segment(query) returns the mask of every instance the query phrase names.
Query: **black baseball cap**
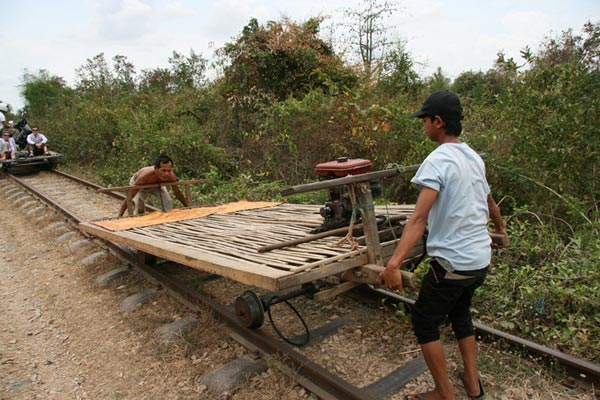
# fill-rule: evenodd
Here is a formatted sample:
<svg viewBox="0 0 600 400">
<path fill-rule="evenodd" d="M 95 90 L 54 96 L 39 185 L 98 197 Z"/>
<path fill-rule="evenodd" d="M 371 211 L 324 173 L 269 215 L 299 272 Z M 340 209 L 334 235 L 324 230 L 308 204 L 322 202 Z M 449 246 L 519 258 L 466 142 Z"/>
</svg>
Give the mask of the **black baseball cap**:
<svg viewBox="0 0 600 400">
<path fill-rule="evenodd" d="M 409 115 L 409 117 L 424 118 L 422 117 L 440 115 L 445 121 L 452 120 L 457 120 L 459 121 L 463 119 L 463 110 L 459 99 L 457 95 L 447 90 L 443 90 L 432 93 L 424 102 L 422 108 L 418 111 Z"/>
</svg>

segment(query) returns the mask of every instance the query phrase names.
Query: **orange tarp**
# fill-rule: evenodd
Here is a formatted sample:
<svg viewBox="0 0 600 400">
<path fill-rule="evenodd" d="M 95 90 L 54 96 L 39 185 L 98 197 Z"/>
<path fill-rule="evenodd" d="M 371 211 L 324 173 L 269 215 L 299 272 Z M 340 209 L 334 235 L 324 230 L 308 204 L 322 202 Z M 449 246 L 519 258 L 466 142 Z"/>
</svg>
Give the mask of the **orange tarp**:
<svg viewBox="0 0 600 400">
<path fill-rule="evenodd" d="M 92 221 L 92 223 L 111 231 L 121 231 L 136 228 L 149 226 L 191 219 L 202 218 L 214 214 L 226 214 L 246 210 L 271 207 L 281 204 L 274 202 L 258 202 L 238 201 L 240 202 L 231 203 L 218 206 L 186 209 L 175 209 L 168 212 L 155 212 L 142 216 L 100 221 Z"/>
</svg>

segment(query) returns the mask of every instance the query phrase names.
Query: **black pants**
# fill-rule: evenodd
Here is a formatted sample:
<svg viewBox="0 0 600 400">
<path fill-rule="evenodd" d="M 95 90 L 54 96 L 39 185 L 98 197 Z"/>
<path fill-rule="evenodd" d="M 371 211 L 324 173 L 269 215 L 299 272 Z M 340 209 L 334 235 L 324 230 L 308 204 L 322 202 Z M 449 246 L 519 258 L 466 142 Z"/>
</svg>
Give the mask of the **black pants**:
<svg viewBox="0 0 600 400">
<path fill-rule="evenodd" d="M 456 271 L 452 274 L 447 274 L 447 272 L 435 259 L 430 262 L 431 267 L 425 276 L 416 302 L 412 311 L 412 318 L 413 328 L 419 344 L 423 344 L 440 340 L 439 326 L 448 318 L 452 324 L 452 328 L 458 340 L 473 335 L 474 331 L 470 309 L 472 297 L 476 289 L 483 284 L 489 270 L 489 267 L 473 271 Z"/>
<path fill-rule="evenodd" d="M 31 145 L 30 143 L 29 148 L 29 149 L 33 154 L 34 156 L 38 156 L 43 155 L 46 151 L 46 146 L 44 143 L 42 146 L 38 147 L 35 145 Z"/>
</svg>

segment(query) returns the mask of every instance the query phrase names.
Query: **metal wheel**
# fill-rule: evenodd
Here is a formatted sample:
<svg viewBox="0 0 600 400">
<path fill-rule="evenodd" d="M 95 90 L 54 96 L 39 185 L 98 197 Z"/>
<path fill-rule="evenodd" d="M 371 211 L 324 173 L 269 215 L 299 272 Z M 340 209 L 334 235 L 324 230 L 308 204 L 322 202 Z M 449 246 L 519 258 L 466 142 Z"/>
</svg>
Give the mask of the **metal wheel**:
<svg viewBox="0 0 600 400">
<path fill-rule="evenodd" d="M 234 305 L 236 315 L 242 320 L 246 327 L 254 329 L 260 327 L 264 321 L 264 308 L 261 300 L 253 291 L 245 291 L 242 295 L 236 298 Z"/>
</svg>

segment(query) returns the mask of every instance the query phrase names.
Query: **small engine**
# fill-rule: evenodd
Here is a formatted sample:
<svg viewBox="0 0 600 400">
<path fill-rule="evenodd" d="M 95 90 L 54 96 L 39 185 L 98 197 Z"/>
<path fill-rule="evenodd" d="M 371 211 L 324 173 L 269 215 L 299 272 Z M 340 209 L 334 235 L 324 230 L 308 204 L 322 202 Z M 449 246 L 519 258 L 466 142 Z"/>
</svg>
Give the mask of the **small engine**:
<svg viewBox="0 0 600 400">
<path fill-rule="evenodd" d="M 328 198 L 324 206 L 320 209 L 320 213 L 324 220 L 323 224 L 313 233 L 320 232 L 347 226 L 351 219 L 353 206 L 347 186 L 342 185 L 327 189 Z M 340 157 L 333 161 L 319 164 L 315 167 L 315 171 L 320 181 L 344 177 L 350 175 L 359 175 L 369 172 L 372 166 L 371 161 L 366 159 L 348 159 L 348 157 Z M 357 221 L 361 218 L 360 213 L 354 217 Z M 373 191 L 373 198 L 380 194 Z"/>
</svg>

